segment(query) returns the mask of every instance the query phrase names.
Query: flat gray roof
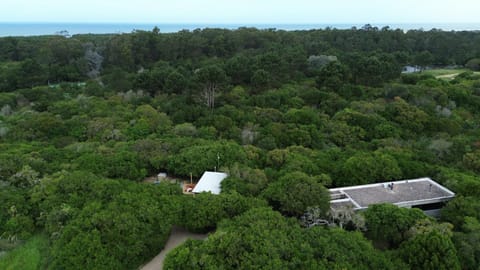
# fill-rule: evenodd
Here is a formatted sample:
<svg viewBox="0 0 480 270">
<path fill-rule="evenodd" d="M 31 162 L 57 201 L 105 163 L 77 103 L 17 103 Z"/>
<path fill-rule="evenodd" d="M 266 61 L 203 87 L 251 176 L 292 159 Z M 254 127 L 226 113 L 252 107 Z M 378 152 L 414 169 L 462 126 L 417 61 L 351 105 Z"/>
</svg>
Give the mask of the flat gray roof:
<svg viewBox="0 0 480 270">
<path fill-rule="evenodd" d="M 345 187 L 330 189 L 332 208 L 337 208 L 351 204 L 354 209 L 363 209 L 372 204 L 385 203 L 391 203 L 400 206 L 412 206 L 440 202 L 447 201 L 456 195 L 451 191 L 429 178 L 420 178 L 418 179 L 413 179 L 364 185 Z"/>
</svg>

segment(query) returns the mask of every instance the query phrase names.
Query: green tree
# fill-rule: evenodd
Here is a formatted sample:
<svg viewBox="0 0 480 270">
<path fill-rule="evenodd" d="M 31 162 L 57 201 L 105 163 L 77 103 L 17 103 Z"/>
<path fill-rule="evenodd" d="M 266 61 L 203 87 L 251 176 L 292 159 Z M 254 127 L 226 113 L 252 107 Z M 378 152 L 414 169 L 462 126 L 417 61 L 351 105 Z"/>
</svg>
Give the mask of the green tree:
<svg viewBox="0 0 480 270">
<path fill-rule="evenodd" d="M 415 55 L 414 59 L 414 63 L 419 66 L 420 66 L 423 71 L 428 65 L 432 65 L 434 60 L 432 53 L 431 53 L 428 51 L 423 51 Z"/>
<path fill-rule="evenodd" d="M 258 90 L 261 90 L 267 88 L 270 84 L 270 73 L 262 69 L 258 69 L 260 70 L 256 70 L 252 75 L 250 80 L 251 80 L 253 86 Z M 258 94 L 259 91 L 257 91 Z"/>
<path fill-rule="evenodd" d="M 336 56 L 330 55 L 310 55 L 307 60 L 309 70 L 313 71 L 317 71 L 320 70 L 325 67 L 331 62 L 337 61 L 338 60 Z"/>
<path fill-rule="evenodd" d="M 142 179 L 146 176 L 146 170 L 144 165 L 140 164 L 138 157 L 134 152 L 122 150 L 112 151 L 104 153 L 90 153 L 81 155 L 75 162 L 81 169 L 92 172 L 99 175 L 112 178 L 117 178 L 128 179 L 138 181 Z"/>
<path fill-rule="evenodd" d="M 364 213 L 367 230 L 367 236 L 372 239 L 380 243 L 383 242 L 391 247 L 396 247 L 408 238 L 408 232 L 413 225 L 419 220 L 425 218 L 425 216 L 421 210 L 417 209 L 400 208 L 391 204 L 377 204 L 369 207 Z"/>
<path fill-rule="evenodd" d="M 0 230 L 2 233 L 5 229 L 4 227 L 7 222 L 12 216 L 13 212 L 20 215 L 25 216 L 29 215 L 30 206 L 24 193 L 26 191 L 10 186 L 0 188 Z"/>
<path fill-rule="evenodd" d="M 181 202 L 181 214 L 179 218 L 179 224 L 191 231 L 204 233 L 214 230 L 222 219 L 232 218 L 256 207 L 265 207 L 265 202 L 258 199 L 244 197 L 236 193 L 232 193 L 216 195 L 207 193 L 201 193 L 203 194 L 198 194 L 193 197 L 186 197 L 180 198 Z"/>
<path fill-rule="evenodd" d="M 139 119 L 143 119 L 147 122 L 150 132 L 165 132 L 171 128 L 172 123 L 168 116 L 164 112 L 159 112 L 150 105 L 141 105 L 135 110 L 135 114 Z"/>
<path fill-rule="evenodd" d="M 310 248 L 302 244 L 299 226 L 292 220 L 287 220 L 278 213 L 266 208 L 255 208 L 231 220 L 225 220 L 213 235 L 212 233 L 204 242 L 188 242 L 172 251 L 167 257 L 165 264 L 165 269 L 193 269 L 203 267 L 210 269 L 299 269 L 308 268 L 315 269 L 316 264 L 313 260 Z"/>
<path fill-rule="evenodd" d="M 171 71 L 165 79 L 165 88 L 167 92 L 172 92 L 177 94 L 181 94 L 187 90 L 188 82 L 187 78 L 179 72 L 177 71 Z"/>
<path fill-rule="evenodd" d="M 253 69 L 253 59 L 250 57 L 242 55 L 238 55 L 231 58 L 226 61 L 225 66 L 225 70 L 227 75 L 232 78 L 232 84 L 238 85 L 247 84 L 251 82 L 252 75 Z"/>
<path fill-rule="evenodd" d="M 98 179 L 94 182 L 80 182 L 67 183 L 71 185 L 80 184 L 87 185 L 91 191 L 85 196 L 74 198 L 70 195 L 65 196 L 67 202 L 75 207 L 80 206 L 57 234 L 53 235 L 52 264 L 55 268 L 67 268 L 71 267 L 89 269 L 129 269 L 137 267 L 147 259 L 156 254 L 165 244 L 176 216 L 180 209 L 176 204 L 175 196 L 166 195 L 171 192 L 161 187 L 157 189 L 151 186 L 139 185 L 126 181 L 121 182 L 103 179 Z M 71 202 L 84 199 L 83 204 L 76 204 Z M 65 185 L 67 181 L 60 180 L 61 184 Z M 62 200 L 61 195 L 57 194 L 57 198 Z"/>
<path fill-rule="evenodd" d="M 479 71 L 480 69 L 480 58 L 475 58 L 471 59 L 464 65 L 468 68 L 475 71 Z"/>
<path fill-rule="evenodd" d="M 223 192 L 228 193 L 234 191 L 244 196 L 257 196 L 267 187 L 268 183 L 267 177 L 263 171 L 259 169 L 253 169 L 246 167 L 234 167 L 229 170 L 229 177 L 227 178 L 221 183 Z"/>
<path fill-rule="evenodd" d="M 316 79 L 317 87 L 320 88 L 325 87 L 331 90 L 339 90 L 342 85 L 348 82 L 348 78 L 349 74 L 346 66 L 342 64 L 337 61 L 333 61 L 329 63 L 319 71 Z"/>
<path fill-rule="evenodd" d="M 466 153 L 463 157 L 463 163 L 467 168 L 472 170 L 476 172 L 480 172 L 480 151 L 478 150 L 476 150 L 476 151 L 468 153 Z"/>
<path fill-rule="evenodd" d="M 453 237 L 453 241 L 455 245 L 462 269 L 478 269 L 480 262 L 480 245 L 478 245 L 480 238 L 480 222 L 475 218 L 469 217 L 465 217 L 465 223 L 462 227 L 462 232 L 455 232 Z"/>
<path fill-rule="evenodd" d="M 236 163 L 242 163 L 246 161 L 246 157 L 244 149 L 236 143 L 227 141 L 219 141 L 215 142 L 204 143 L 201 145 L 197 145 L 186 147 L 180 150 L 178 154 L 171 155 L 168 161 L 167 168 L 170 171 L 178 175 L 189 176 L 191 172 L 195 177 L 199 177 L 204 171 L 218 169 L 223 167 L 227 168 Z"/>
<path fill-rule="evenodd" d="M 4 225 L 4 231 L 2 234 L 7 236 L 7 237 L 11 242 L 15 242 L 18 240 L 25 240 L 29 238 L 34 234 L 35 228 L 34 223 L 31 217 L 23 215 L 16 213 L 16 209 L 12 205 L 10 212 L 12 216 Z"/>
<path fill-rule="evenodd" d="M 449 222 L 453 224 L 456 230 L 463 227 L 465 222 L 465 217 L 472 217 L 480 220 L 480 203 L 476 197 L 469 197 L 459 196 L 448 202 L 446 206 L 441 210 L 441 219 L 445 221 Z"/>
<path fill-rule="evenodd" d="M 402 177 L 402 171 L 398 164 L 397 160 L 389 154 L 377 151 L 372 153 L 366 153 L 358 152 L 346 160 L 342 167 L 341 176 L 335 182 L 337 186 L 344 186 L 364 184 L 375 182 L 383 182 L 398 179 Z"/>
<path fill-rule="evenodd" d="M 10 177 L 9 182 L 13 185 L 20 188 L 29 188 L 39 183 L 40 180 L 39 173 L 34 170 L 28 165 L 24 165 L 20 171 Z"/>
<path fill-rule="evenodd" d="M 428 122 L 429 116 L 422 110 L 416 107 L 409 104 L 404 100 L 398 97 L 394 98 L 394 102 L 389 104 L 386 109 L 387 118 L 397 123 L 402 127 L 410 131 L 414 134 L 423 130 Z"/>
<path fill-rule="evenodd" d="M 61 239 L 59 241 L 52 251 L 53 259 L 52 268 L 62 269 L 63 268 L 92 269 L 124 269 L 120 263 L 112 256 L 104 245 L 102 245 L 101 235 L 99 231 L 95 230 L 87 233 L 76 230 L 72 227 L 67 227 L 63 233 L 63 235 L 72 235 L 68 240 L 68 242 Z M 95 253 L 95 257 L 91 255 Z"/>
<path fill-rule="evenodd" d="M 402 258 L 412 269 L 456 269 L 461 269 L 456 250 L 449 236 L 444 235 L 435 230 L 430 232 L 416 235 L 415 237 L 403 243 L 400 247 L 399 251 Z"/>
<path fill-rule="evenodd" d="M 324 214 L 328 213 L 330 197 L 325 187 L 314 178 L 300 172 L 293 172 L 283 176 L 276 182 L 270 184 L 264 192 L 263 195 L 274 208 L 289 216 L 300 216 L 304 214 L 308 207 L 318 207 Z"/>
<path fill-rule="evenodd" d="M 227 77 L 225 72 L 220 66 L 216 65 L 212 65 L 201 68 L 197 71 L 195 75 L 202 88 L 201 93 L 201 98 L 206 106 L 212 110 L 215 106 L 215 100 L 217 96 L 220 92 L 222 87 L 227 81 Z"/>
<path fill-rule="evenodd" d="M 408 269 L 401 261 L 394 259 L 390 260 L 385 253 L 375 249 L 372 245 L 371 242 L 364 238 L 360 232 L 349 232 L 339 228 L 329 229 L 317 226 L 304 231 L 305 242 L 310 244 L 313 250 L 313 256 L 324 269 Z"/>
<path fill-rule="evenodd" d="M 294 219 L 283 218 L 279 213 L 267 208 L 255 208 L 231 220 L 224 220 L 215 232 L 203 241 L 188 241 L 168 254 L 164 265 L 165 269 L 193 269 L 203 267 L 209 269 L 342 269 L 346 268 L 365 269 L 407 269 L 401 261 L 394 260 L 395 264 L 388 260 L 384 254 L 374 249 L 371 244 L 358 232 L 353 233 L 338 229 L 333 230 L 317 227 L 302 231 Z"/>
</svg>

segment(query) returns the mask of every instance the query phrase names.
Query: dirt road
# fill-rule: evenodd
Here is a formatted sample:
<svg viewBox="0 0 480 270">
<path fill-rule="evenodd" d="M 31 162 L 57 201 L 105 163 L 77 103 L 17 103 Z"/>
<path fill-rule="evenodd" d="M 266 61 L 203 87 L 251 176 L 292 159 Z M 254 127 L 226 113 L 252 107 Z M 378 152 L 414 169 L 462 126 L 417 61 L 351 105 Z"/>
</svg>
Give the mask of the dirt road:
<svg viewBox="0 0 480 270">
<path fill-rule="evenodd" d="M 202 240 L 206 238 L 208 234 L 197 234 L 191 233 L 186 230 L 182 228 L 174 227 L 168 240 L 164 248 L 160 253 L 144 266 L 140 267 L 141 270 L 159 270 L 163 269 L 163 264 L 167 253 L 171 250 L 185 242 L 188 239 L 197 239 Z"/>
<path fill-rule="evenodd" d="M 461 73 L 456 73 L 452 74 L 448 74 L 436 76 L 437 79 L 444 79 L 451 80 L 456 79 L 454 78 L 460 74 Z"/>
</svg>

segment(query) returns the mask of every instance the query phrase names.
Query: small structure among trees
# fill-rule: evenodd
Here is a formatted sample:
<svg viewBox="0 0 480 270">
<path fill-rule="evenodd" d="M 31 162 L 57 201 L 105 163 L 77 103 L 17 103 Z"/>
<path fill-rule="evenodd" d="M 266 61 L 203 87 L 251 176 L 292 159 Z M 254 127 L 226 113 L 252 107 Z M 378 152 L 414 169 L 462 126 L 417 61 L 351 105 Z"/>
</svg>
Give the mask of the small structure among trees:
<svg viewBox="0 0 480 270">
<path fill-rule="evenodd" d="M 228 175 L 225 173 L 221 172 L 217 172 L 205 171 L 204 173 L 198 182 L 193 189 L 192 192 L 195 193 L 210 192 L 217 195 L 220 194 L 221 190 L 221 183 Z"/>
</svg>

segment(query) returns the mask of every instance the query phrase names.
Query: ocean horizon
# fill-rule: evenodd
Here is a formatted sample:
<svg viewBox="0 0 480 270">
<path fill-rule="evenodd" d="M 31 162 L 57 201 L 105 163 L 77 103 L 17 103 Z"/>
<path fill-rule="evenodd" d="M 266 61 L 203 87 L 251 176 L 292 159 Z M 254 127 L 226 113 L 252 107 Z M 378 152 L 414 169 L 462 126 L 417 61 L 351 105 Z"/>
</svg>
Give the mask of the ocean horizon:
<svg viewBox="0 0 480 270">
<path fill-rule="evenodd" d="M 234 29 L 242 27 L 253 27 L 259 29 L 274 29 L 290 31 L 332 28 L 341 29 L 351 29 L 352 27 L 361 28 L 366 24 L 350 23 L 338 23 L 330 24 L 326 23 L 310 24 L 212 24 L 188 23 L 182 24 L 150 23 L 146 24 L 126 23 L 39 23 L 26 22 L 24 23 L 12 22 L 0 22 L 0 37 L 15 36 L 27 36 L 54 35 L 62 32 L 70 35 L 85 34 L 111 34 L 130 33 L 137 30 L 150 31 L 155 27 L 159 28 L 161 33 L 171 33 L 183 30 L 187 30 L 191 31 L 197 29 L 211 28 Z M 437 29 L 447 31 L 480 31 L 480 23 L 380 23 L 372 23 L 371 26 L 381 28 L 387 26 L 391 29 L 400 29 L 404 31 L 413 30 L 420 30 L 428 31 L 432 29 Z"/>
</svg>

